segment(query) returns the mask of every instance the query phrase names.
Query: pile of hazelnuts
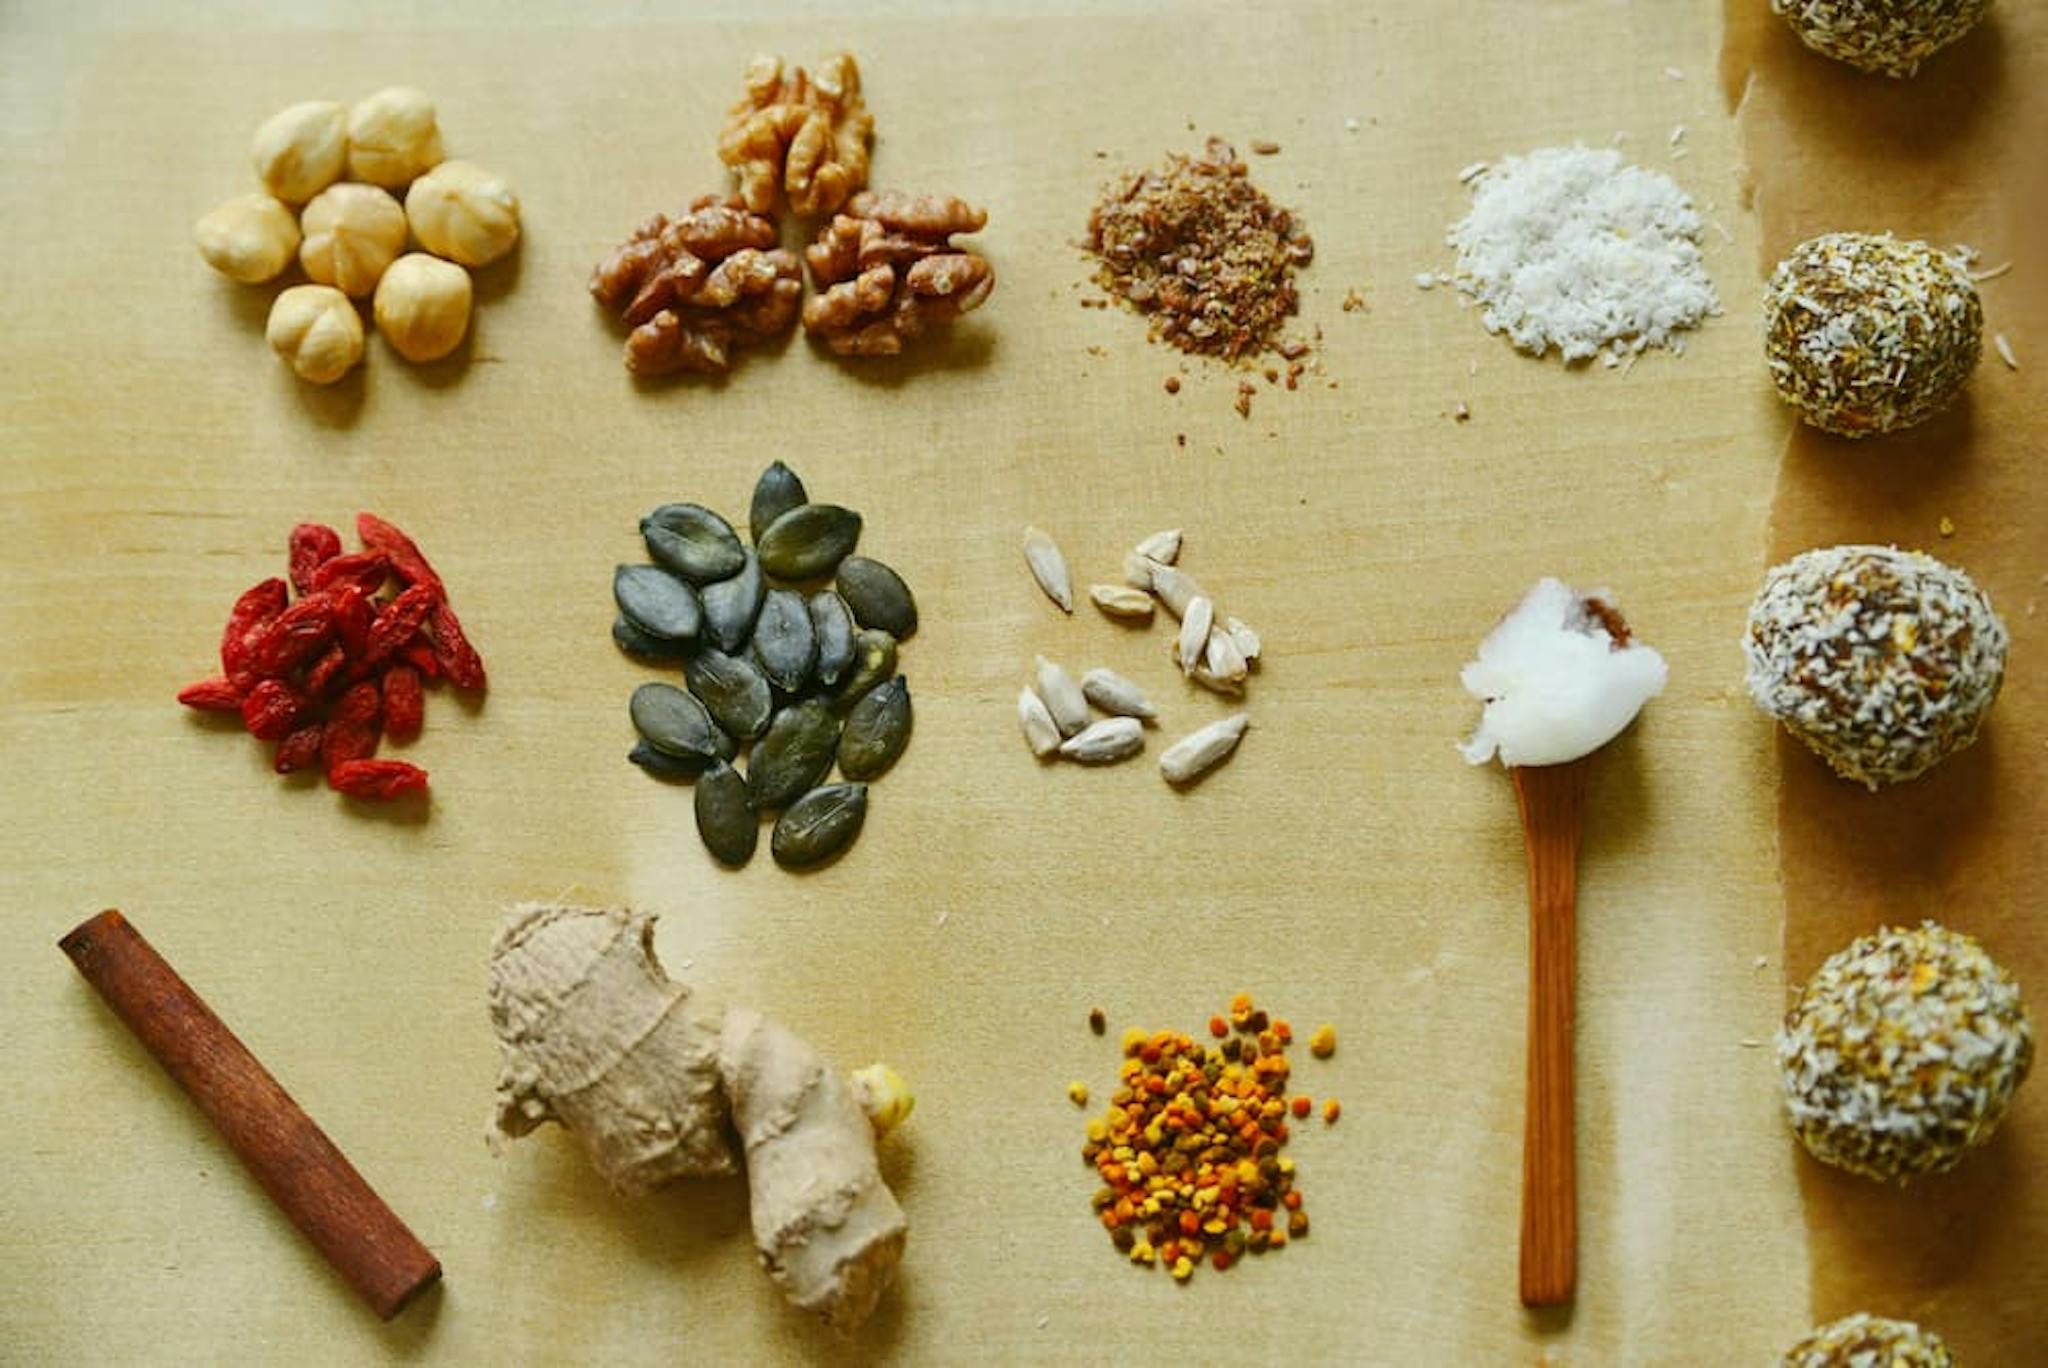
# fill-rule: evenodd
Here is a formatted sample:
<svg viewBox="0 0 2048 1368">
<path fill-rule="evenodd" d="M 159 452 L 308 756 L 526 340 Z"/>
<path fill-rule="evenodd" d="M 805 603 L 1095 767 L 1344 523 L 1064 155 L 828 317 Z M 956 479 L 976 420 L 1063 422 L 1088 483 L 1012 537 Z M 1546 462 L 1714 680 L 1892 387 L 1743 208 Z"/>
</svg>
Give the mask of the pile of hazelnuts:
<svg viewBox="0 0 2048 1368">
<path fill-rule="evenodd" d="M 265 330 L 268 342 L 302 380 L 321 385 L 338 381 L 363 359 L 366 333 L 356 300 L 370 297 L 375 325 L 398 355 L 416 364 L 437 361 L 455 350 L 467 332 L 474 297 L 468 269 L 486 266 L 511 252 L 519 238 L 519 200 L 506 180 L 470 162 L 445 159 L 434 104 L 417 90 L 390 86 L 348 107 L 327 101 L 304 102 L 280 111 L 256 130 L 251 154 L 264 191 L 231 198 L 200 218 L 194 229 L 199 252 L 213 268 L 239 283 L 273 282 L 296 261 L 311 282 L 287 287 L 275 298 Z"/>
</svg>

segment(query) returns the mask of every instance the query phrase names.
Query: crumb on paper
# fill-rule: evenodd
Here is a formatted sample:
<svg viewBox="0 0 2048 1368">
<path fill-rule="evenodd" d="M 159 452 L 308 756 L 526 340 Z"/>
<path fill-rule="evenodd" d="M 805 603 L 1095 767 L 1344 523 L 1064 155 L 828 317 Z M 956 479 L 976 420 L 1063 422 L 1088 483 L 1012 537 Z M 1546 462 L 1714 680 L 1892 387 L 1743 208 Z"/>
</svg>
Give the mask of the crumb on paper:
<svg viewBox="0 0 2048 1368">
<path fill-rule="evenodd" d="M 1461 400 L 1455 403 L 1450 412 L 1454 421 L 1461 423 L 1468 422 L 1471 417 L 1471 410 L 1468 404 Z"/>
<path fill-rule="evenodd" d="M 2008 338 L 2002 332 L 1994 334 L 1993 345 L 2002 362 L 2011 370 L 2019 370 L 2019 364 L 2016 354 Z"/>
<path fill-rule="evenodd" d="M 1669 136 L 1669 142 L 1671 146 L 1676 147 L 1684 140 L 1687 134 L 1687 127 L 1682 123 L 1674 126 Z"/>
<path fill-rule="evenodd" d="M 1182 386 L 1181 378 L 1177 375 L 1168 374 L 1163 381 L 1163 388 L 1168 395 L 1178 394 Z"/>
<path fill-rule="evenodd" d="M 481 1196 L 480 1203 L 481 1209 L 487 1212 L 495 1210 L 498 1204 L 498 1195 L 493 1191 L 487 1191 Z"/>
<path fill-rule="evenodd" d="M 1468 165 L 1459 171 L 1457 178 L 1459 183 L 1468 185 L 1486 172 L 1489 168 L 1489 163 L 1485 161 L 1478 161 Z"/>
<path fill-rule="evenodd" d="M 1752 1037 L 1745 1037 L 1740 1042 L 1741 1047 L 1747 1049 L 1754 1049 L 1761 1048 L 1763 1042 L 1759 1039 Z"/>
<path fill-rule="evenodd" d="M 1752 968 L 1760 970 L 1769 966 L 1769 956 L 1760 954 L 1755 957 Z"/>
<path fill-rule="evenodd" d="M 1674 66 L 1666 66 L 1663 72 L 1666 78 L 1675 81 L 1684 80 L 1684 70 Z"/>
<path fill-rule="evenodd" d="M 1250 415 L 1252 399 L 1256 392 L 1255 386 L 1241 380 L 1237 386 L 1237 391 L 1233 406 L 1241 418 L 1248 419 Z"/>
<path fill-rule="evenodd" d="M 1348 290 L 1341 303 L 1341 310 L 1348 313 L 1366 310 L 1368 306 L 1366 301 L 1356 288 Z"/>
<path fill-rule="evenodd" d="M 936 927 L 944 927 L 948 922 L 950 915 L 950 909 L 942 910 L 936 915 L 934 923 Z"/>
<path fill-rule="evenodd" d="M 1941 515 L 1938 524 L 1938 531 L 1940 536 L 1946 538 L 1955 536 L 1957 528 L 1955 523 L 1949 515 Z"/>
<path fill-rule="evenodd" d="M 1414 278 L 1416 287 L 1421 290 L 1431 290 L 1438 282 L 1438 277 L 1430 272 L 1420 272 Z"/>
<path fill-rule="evenodd" d="M 1359 121 L 1354 117 L 1349 117 L 1344 120 L 1344 127 L 1347 132 L 1356 133 L 1359 129 Z"/>
<path fill-rule="evenodd" d="M 1249 144 L 1250 151 L 1258 155 L 1277 155 L 1281 149 L 1280 144 L 1274 141 L 1265 139 L 1252 139 Z"/>
</svg>

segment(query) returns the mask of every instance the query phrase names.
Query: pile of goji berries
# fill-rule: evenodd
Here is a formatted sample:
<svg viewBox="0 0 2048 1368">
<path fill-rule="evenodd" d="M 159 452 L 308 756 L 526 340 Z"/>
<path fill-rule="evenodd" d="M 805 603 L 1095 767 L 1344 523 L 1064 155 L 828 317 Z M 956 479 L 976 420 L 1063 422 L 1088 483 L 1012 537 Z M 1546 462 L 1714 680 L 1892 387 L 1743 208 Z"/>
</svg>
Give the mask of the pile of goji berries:
<svg viewBox="0 0 2048 1368">
<path fill-rule="evenodd" d="M 422 727 L 425 685 L 444 678 L 457 688 L 483 690 L 486 671 L 447 599 L 444 583 L 412 540 L 397 527 L 367 512 L 355 524 L 364 550 L 343 554 L 340 534 L 324 524 L 299 524 L 289 536 L 288 581 L 270 578 L 241 594 L 230 614 L 220 642 L 222 675 L 192 684 L 177 695 L 182 704 L 203 711 L 237 712 L 250 735 L 275 744 L 274 767 L 281 775 L 320 766 L 331 788 L 356 799 L 385 800 L 427 789 L 428 772 L 407 762 L 373 758 L 382 734 L 402 741 L 417 735 Z"/>
</svg>

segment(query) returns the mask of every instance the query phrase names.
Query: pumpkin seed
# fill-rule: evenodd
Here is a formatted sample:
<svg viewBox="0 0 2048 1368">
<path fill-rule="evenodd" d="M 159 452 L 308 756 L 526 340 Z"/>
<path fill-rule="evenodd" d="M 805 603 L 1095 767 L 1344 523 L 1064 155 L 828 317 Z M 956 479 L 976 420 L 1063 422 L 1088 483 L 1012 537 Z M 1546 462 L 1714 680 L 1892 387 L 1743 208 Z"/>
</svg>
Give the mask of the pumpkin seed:
<svg viewBox="0 0 2048 1368">
<path fill-rule="evenodd" d="M 1097 584 L 1090 588 L 1090 600 L 1106 615 L 1119 620 L 1149 622 L 1155 614 L 1155 601 L 1149 593 L 1140 589 L 1124 585 Z"/>
<path fill-rule="evenodd" d="M 1063 736 L 1072 736 L 1087 726 L 1089 721 L 1088 706 L 1081 688 L 1061 666 L 1040 656 L 1036 658 L 1036 678 L 1037 692 Z"/>
<path fill-rule="evenodd" d="M 863 695 L 895 674 L 897 654 L 895 639 L 880 629 L 863 629 L 855 636 L 855 657 L 851 670 L 834 694 L 834 702 L 842 710 L 849 708 Z"/>
<path fill-rule="evenodd" d="M 668 683 L 652 682 L 635 689 L 628 707 L 635 728 L 650 745 L 666 754 L 691 759 L 729 759 L 735 751 L 730 737 L 716 726 L 700 700 Z"/>
<path fill-rule="evenodd" d="M 1062 739 L 1058 728 L 1045 704 L 1029 686 L 1021 689 L 1018 701 L 1019 722 L 1024 736 L 1034 756 L 1042 759 L 1057 752 Z"/>
<path fill-rule="evenodd" d="M 839 737 L 839 722 L 821 700 L 809 700 L 778 712 L 751 753 L 747 777 L 749 802 L 758 812 L 786 806 L 811 788 L 826 773 L 833 761 Z"/>
<path fill-rule="evenodd" d="M 695 820 L 705 847 L 721 862 L 735 867 L 747 864 L 758 845 L 760 817 L 748 804 L 746 780 L 729 764 L 719 761 L 711 764 L 698 780 L 694 797 Z"/>
<path fill-rule="evenodd" d="M 1160 771 L 1168 783 L 1179 785 L 1193 782 L 1233 752 L 1248 726 L 1248 716 L 1240 712 L 1206 725 L 1171 745 L 1160 757 Z"/>
<path fill-rule="evenodd" d="M 1062 743 L 1060 747 L 1060 755 L 1087 764 L 1109 764 L 1125 759 L 1143 749 L 1143 725 L 1138 719 L 1129 717 L 1112 717 L 1094 722 Z"/>
<path fill-rule="evenodd" d="M 899 675 L 865 694 L 849 713 L 838 743 L 837 758 L 840 771 L 848 780 L 873 780 L 882 776 L 900 756 L 909 739 L 912 725 L 911 701 L 906 679 Z"/>
<path fill-rule="evenodd" d="M 1156 711 L 1136 684 L 1108 669 L 1100 667 L 1087 671 L 1082 680 L 1082 691 L 1087 700 L 1106 713 L 1149 720 L 1156 717 Z"/>
<path fill-rule="evenodd" d="M 778 459 L 766 469 L 758 479 L 752 495 L 749 513 L 749 530 L 753 541 L 758 546 L 769 526 L 783 514 L 808 502 L 808 495 L 801 481 L 787 465 Z"/>
<path fill-rule="evenodd" d="M 643 631 L 624 616 L 616 617 L 612 626 L 612 636 L 616 644 L 629 654 L 651 660 L 670 660 L 680 657 L 687 649 L 685 643 L 659 638 Z"/>
<path fill-rule="evenodd" d="M 802 689 L 814 670 L 818 653 L 816 636 L 805 600 L 798 594 L 786 588 L 767 591 L 754 631 L 752 649 L 755 659 L 769 680 L 787 693 L 796 693 Z"/>
<path fill-rule="evenodd" d="M 836 505 L 805 503 L 779 515 L 757 539 L 757 549 L 762 567 L 770 576 L 789 581 L 811 580 L 828 574 L 857 546 L 862 524 L 860 514 Z"/>
<path fill-rule="evenodd" d="M 651 558 L 676 574 L 699 584 L 726 579 L 740 570 L 744 557 L 744 549 L 730 524 L 717 513 L 694 503 L 663 504 L 642 518 L 640 528 Z"/>
<path fill-rule="evenodd" d="M 1183 674 L 1192 674 L 1193 670 L 1203 662 L 1213 620 L 1213 604 L 1206 596 L 1198 596 L 1189 601 L 1181 618 L 1181 628 L 1177 643 Z"/>
<path fill-rule="evenodd" d="M 1140 541 L 1135 548 L 1137 554 L 1158 563 L 1170 565 L 1176 563 L 1181 548 L 1182 538 L 1181 530 L 1177 528 L 1153 533 Z"/>
<path fill-rule="evenodd" d="M 821 683 L 828 686 L 835 684 L 855 659 L 855 629 L 850 609 L 838 593 L 824 589 L 811 597 L 808 607 L 818 647 L 817 676 Z"/>
<path fill-rule="evenodd" d="M 656 749 L 643 740 L 636 743 L 627 755 L 628 760 L 653 776 L 668 781 L 688 781 L 696 779 L 704 770 L 707 765 L 718 762 L 709 758 L 673 756 Z"/>
<path fill-rule="evenodd" d="M 836 587 L 860 626 L 884 630 L 900 642 L 915 634 L 918 622 L 917 608 L 908 586 L 894 570 L 881 562 L 866 557 L 850 556 L 839 565 Z"/>
<path fill-rule="evenodd" d="M 664 569 L 643 565 L 620 565 L 615 568 L 614 595 L 616 603 L 631 624 L 650 636 L 673 641 L 687 640 L 695 637 L 702 624 L 702 613 L 698 598 L 689 585 Z"/>
<path fill-rule="evenodd" d="M 864 821 L 867 797 L 866 784 L 846 783 L 817 788 L 803 795 L 784 812 L 776 822 L 771 835 L 771 855 L 780 866 L 796 868 L 817 864 L 841 852 L 857 838 Z"/>
<path fill-rule="evenodd" d="M 752 550 L 746 550 L 742 567 L 735 575 L 703 587 L 700 594 L 707 632 L 720 649 L 730 654 L 740 651 L 746 644 L 761 606 L 765 584 L 757 556 Z"/>
<path fill-rule="evenodd" d="M 712 720 L 732 737 L 743 739 L 758 737 L 767 727 L 772 713 L 773 700 L 768 681 L 753 662 L 709 647 L 696 651 L 682 665 L 688 688 L 704 705 Z"/>
<path fill-rule="evenodd" d="M 1067 565 L 1062 553 L 1049 535 L 1034 526 L 1026 526 L 1023 547 L 1028 566 L 1042 591 L 1067 614 L 1073 611 L 1072 584 Z"/>
</svg>

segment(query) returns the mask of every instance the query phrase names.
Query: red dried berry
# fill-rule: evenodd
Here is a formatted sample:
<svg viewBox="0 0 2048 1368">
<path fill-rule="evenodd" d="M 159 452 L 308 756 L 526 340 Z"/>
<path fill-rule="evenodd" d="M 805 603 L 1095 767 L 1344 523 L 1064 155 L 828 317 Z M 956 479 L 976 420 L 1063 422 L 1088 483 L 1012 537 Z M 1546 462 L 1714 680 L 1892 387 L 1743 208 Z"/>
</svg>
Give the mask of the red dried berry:
<svg viewBox="0 0 2048 1368">
<path fill-rule="evenodd" d="M 437 602 L 437 588 L 419 583 L 407 589 L 383 606 L 370 628 L 367 647 L 361 658 L 367 663 L 376 664 L 392 656 L 418 635 Z"/>
<path fill-rule="evenodd" d="M 358 537 L 366 548 L 384 553 L 388 557 L 392 571 L 409 585 L 427 585 L 433 588 L 437 596 L 445 597 L 445 589 L 441 579 L 410 537 L 394 525 L 368 512 L 358 513 L 357 526 Z"/>
<path fill-rule="evenodd" d="M 436 604 L 431 619 L 431 633 L 435 657 L 446 677 L 458 688 L 482 690 L 486 687 L 485 667 L 479 655 L 468 640 L 452 607 L 444 599 Z"/>
<path fill-rule="evenodd" d="M 353 798 L 376 801 L 392 800 L 410 792 L 425 791 L 428 786 L 428 772 L 401 760 L 348 760 L 330 767 L 327 774 L 329 784 L 338 791 Z"/>
<path fill-rule="evenodd" d="M 341 647 L 351 660 L 361 659 L 367 651 L 370 628 L 376 617 L 377 607 L 357 584 L 344 583 L 331 590 L 329 595 L 333 608 L 336 631 Z"/>
<path fill-rule="evenodd" d="M 323 698 L 334 692 L 345 680 L 345 672 L 349 662 L 344 647 L 338 644 L 328 647 L 307 673 L 305 684 L 306 693 L 315 698 Z"/>
<path fill-rule="evenodd" d="M 375 681 L 363 681 L 350 686 L 334 706 L 330 717 L 338 724 L 368 724 L 376 722 L 380 714 L 382 705 L 380 688 Z"/>
<path fill-rule="evenodd" d="M 279 740 L 292 730 L 307 706 L 304 697 L 281 680 L 266 679 L 258 682 L 242 701 L 241 710 L 244 725 L 251 734 L 262 740 Z"/>
<path fill-rule="evenodd" d="M 293 604 L 260 632 L 253 642 L 247 667 L 260 677 L 271 678 L 282 676 L 317 653 L 327 642 L 334 630 L 334 615 L 331 601 L 326 595 L 316 593 Z"/>
<path fill-rule="evenodd" d="M 315 573 L 313 587 L 316 591 L 328 589 L 343 583 L 353 584 L 366 595 L 373 596 L 381 591 L 390 576 L 389 560 L 381 551 L 365 551 L 336 557 L 322 564 Z"/>
<path fill-rule="evenodd" d="M 430 642 L 417 637 L 399 652 L 399 657 L 413 668 L 423 681 L 432 681 L 441 677 L 442 670 Z"/>
<path fill-rule="evenodd" d="M 295 729 L 278 742 L 274 757 L 274 770 L 281 775 L 309 768 L 321 761 L 325 724 L 314 722 Z"/>
<path fill-rule="evenodd" d="M 323 524 L 303 523 L 294 527 L 288 538 L 288 554 L 289 576 L 293 588 L 303 595 L 316 587 L 315 573 L 320 566 L 341 554 L 342 542 L 337 530 Z"/>
<path fill-rule="evenodd" d="M 255 639 L 288 607 L 289 591 L 285 581 L 271 577 L 243 592 L 234 605 L 223 629 L 220 645 L 223 674 L 234 680 L 247 674 Z"/>
<path fill-rule="evenodd" d="M 203 711 L 240 711 L 244 692 L 227 678 L 209 678 L 186 686 L 177 696 L 178 702 L 193 709 Z"/>
<path fill-rule="evenodd" d="M 385 731 L 396 740 L 409 740 L 419 735 L 423 724 L 424 696 L 420 675 L 408 664 L 394 664 L 384 673 L 382 681 L 382 703 Z"/>
</svg>

